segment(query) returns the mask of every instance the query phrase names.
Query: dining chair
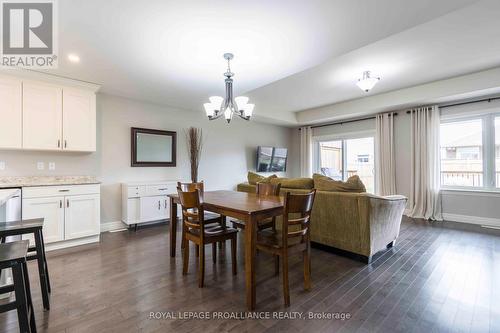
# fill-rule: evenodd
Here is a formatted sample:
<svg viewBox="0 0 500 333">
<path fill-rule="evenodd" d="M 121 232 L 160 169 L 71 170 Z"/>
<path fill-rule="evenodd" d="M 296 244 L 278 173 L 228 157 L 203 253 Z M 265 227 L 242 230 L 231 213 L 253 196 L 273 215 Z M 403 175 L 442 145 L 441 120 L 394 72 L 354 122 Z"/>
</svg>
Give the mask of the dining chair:
<svg viewBox="0 0 500 333">
<path fill-rule="evenodd" d="M 280 183 L 276 184 L 264 183 L 256 183 L 256 194 L 259 196 L 279 196 L 281 187 Z M 272 228 L 273 231 L 276 231 L 276 216 L 271 218 L 263 220 L 258 222 L 258 230 L 264 230 L 262 229 Z M 245 222 L 240 220 L 233 220 L 232 223 L 234 228 L 238 228 L 243 229 L 245 228 Z"/>
<path fill-rule="evenodd" d="M 279 273 L 279 259 L 281 256 L 282 264 L 283 291 L 285 306 L 289 306 L 290 302 L 288 272 L 288 256 L 296 254 L 303 254 L 304 282 L 304 288 L 309 291 L 311 287 L 310 228 L 310 218 L 316 192 L 315 188 L 311 192 L 304 194 L 297 194 L 287 193 L 285 199 L 283 217 L 282 230 L 277 232 L 266 230 L 257 233 L 256 249 L 272 254 L 275 258 L 275 263 L 276 273 Z"/>
<path fill-rule="evenodd" d="M 199 260 L 198 285 L 201 289 L 204 284 L 205 258 L 205 244 L 212 244 L 213 248 L 213 260 L 215 264 L 215 244 L 222 241 L 231 240 L 231 246 L 232 271 L 235 276 L 237 273 L 236 259 L 237 233 L 237 229 L 225 227 L 221 225 L 207 226 L 204 219 L 203 198 L 201 190 L 196 188 L 194 191 L 183 191 L 179 186 L 177 189 L 182 209 L 182 218 L 183 238 L 186 242 L 183 255 L 183 275 L 187 274 L 189 261 L 189 240 L 197 245 L 199 250 Z"/>
<path fill-rule="evenodd" d="M 216 223 L 221 225 L 226 224 L 225 217 L 214 213 L 209 212 L 205 212 L 204 220 L 206 225 L 211 225 Z M 204 183 L 202 180 L 201 182 L 183 183 L 177 181 L 177 187 L 180 187 L 182 191 L 194 191 L 195 189 L 199 189 L 203 195 L 204 189 Z M 181 237 L 181 249 L 184 249 L 185 245 L 185 239 L 183 235 Z M 216 249 L 214 244 L 214 254 L 216 257 Z M 222 248 L 223 242 L 219 243 L 221 249 Z M 197 255 L 199 254 L 199 251 L 196 251 Z"/>
</svg>

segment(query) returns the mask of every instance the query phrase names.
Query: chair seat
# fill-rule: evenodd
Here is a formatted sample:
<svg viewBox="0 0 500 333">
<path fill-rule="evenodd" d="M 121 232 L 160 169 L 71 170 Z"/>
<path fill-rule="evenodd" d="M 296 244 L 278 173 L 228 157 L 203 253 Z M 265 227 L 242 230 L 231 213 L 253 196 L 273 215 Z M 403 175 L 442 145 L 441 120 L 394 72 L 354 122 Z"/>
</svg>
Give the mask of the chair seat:
<svg viewBox="0 0 500 333">
<path fill-rule="evenodd" d="M 218 214 L 217 214 L 210 212 L 205 212 L 204 215 L 204 220 L 206 224 L 213 223 L 220 223 L 221 216 Z"/>
<path fill-rule="evenodd" d="M 275 232 L 268 230 L 264 231 L 257 232 L 257 238 L 256 245 L 259 247 L 265 247 L 275 249 L 282 249 L 283 247 L 282 235 L 281 232 Z M 288 248 L 293 247 L 301 243 L 300 238 L 296 237 L 289 239 L 287 244 Z M 305 244 L 307 243 L 302 243 Z"/>
</svg>

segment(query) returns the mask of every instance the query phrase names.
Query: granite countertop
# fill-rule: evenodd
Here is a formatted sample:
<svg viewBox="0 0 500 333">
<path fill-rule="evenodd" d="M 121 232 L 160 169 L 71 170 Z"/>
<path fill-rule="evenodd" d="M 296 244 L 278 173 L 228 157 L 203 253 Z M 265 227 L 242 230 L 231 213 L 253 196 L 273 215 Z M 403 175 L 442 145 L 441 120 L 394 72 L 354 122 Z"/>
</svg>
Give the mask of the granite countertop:
<svg viewBox="0 0 500 333">
<path fill-rule="evenodd" d="M 22 176 L 16 176 L 12 177 L 0 177 L 0 188 L 21 187 L 46 186 L 69 185 L 97 184 L 101 183 L 93 176 Z"/>
<path fill-rule="evenodd" d="M 20 195 L 20 190 L 16 189 L 1 189 L 0 192 L 0 206 L 4 205 L 8 200 L 16 195 Z"/>
</svg>

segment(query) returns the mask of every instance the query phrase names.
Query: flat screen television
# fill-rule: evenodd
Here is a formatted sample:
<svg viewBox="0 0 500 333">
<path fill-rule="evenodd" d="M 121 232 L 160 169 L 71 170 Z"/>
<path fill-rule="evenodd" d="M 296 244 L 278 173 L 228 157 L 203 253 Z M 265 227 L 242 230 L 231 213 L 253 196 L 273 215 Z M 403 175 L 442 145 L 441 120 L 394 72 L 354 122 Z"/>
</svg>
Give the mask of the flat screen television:
<svg viewBox="0 0 500 333">
<path fill-rule="evenodd" d="M 287 148 L 267 147 L 263 146 L 259 146 L 257 150 L 257 164 L 256 168 L 257 172 L 285 172 L 286 170 L 287 152 Z"/>
</svg>

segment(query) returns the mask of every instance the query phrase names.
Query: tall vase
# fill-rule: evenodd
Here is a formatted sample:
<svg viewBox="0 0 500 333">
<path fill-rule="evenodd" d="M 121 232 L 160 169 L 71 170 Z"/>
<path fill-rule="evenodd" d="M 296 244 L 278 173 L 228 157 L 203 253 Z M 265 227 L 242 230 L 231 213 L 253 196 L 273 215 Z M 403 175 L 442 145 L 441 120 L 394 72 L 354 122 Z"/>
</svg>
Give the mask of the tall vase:
<svg viewBox="0 0 500 333">
<path fill-rule="evenodd" d="M 203 137 L 201 128 L 191 127 L 186 131 L 186 139 L 187 143 L 188 153 L 190 164 L 191 182 L 198 182 L 198 169 L 201 156 L 202 149 L 202 145 Z"/>
</svg>

